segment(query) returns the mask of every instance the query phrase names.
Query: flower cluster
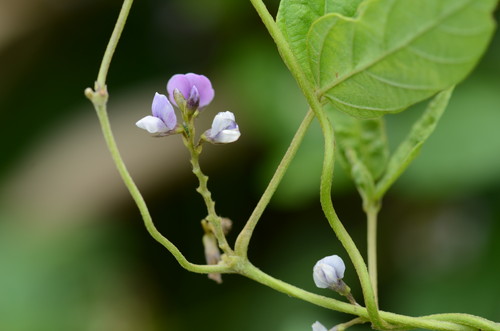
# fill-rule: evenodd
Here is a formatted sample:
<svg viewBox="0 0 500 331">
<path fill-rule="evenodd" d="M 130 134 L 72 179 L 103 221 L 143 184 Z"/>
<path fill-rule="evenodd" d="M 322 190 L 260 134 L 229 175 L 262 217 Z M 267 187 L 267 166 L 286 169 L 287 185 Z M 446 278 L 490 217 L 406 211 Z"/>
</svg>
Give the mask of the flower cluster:
<svg viewBox="0 0 500 331">
<path fill-rule="evenodd" d="M 167 86 L 168 98 L 164 95 L 156 92 L 152 104 L 152 115 L 145 116 L 136 123 L 138 127 L 145 130 L 157 136 L 167 136 L 173 134 L 185 132 L 185 127 L 191 119 L 195 118 L 203 108 L 210 104 L 214 97 L 215 93 L 210 80 L 205 76 L 192 73 L 186 74 L 176 74 L 168 81 Z M 235 142 L 240 136 L 240 132 L 233 113 L 227 111 L 218 113 L 213 120 L 212 127 L 206 131 L 201 137 L 202 141 L 206 141 L 215 144 L 223 144 Z M 178 125 L 176 113 L 172 104 L 179 108 L 184 121 L 183 125 Z"/>
</svg>

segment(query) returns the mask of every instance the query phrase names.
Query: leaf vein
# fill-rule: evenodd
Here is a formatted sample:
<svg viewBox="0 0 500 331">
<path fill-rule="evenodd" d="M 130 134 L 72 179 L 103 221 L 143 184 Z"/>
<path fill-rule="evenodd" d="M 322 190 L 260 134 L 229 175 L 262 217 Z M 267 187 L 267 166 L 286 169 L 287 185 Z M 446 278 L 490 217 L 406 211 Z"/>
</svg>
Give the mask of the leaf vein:
<svg viewBox="0 0 500 331">
<path fill-rule="evenodd" d="M 438 24 L 442 23 L 445 19 L 453 15 L 466 7 L 470 5 L 471 1 L 475 0 L 469 0 L 462 5 L 458 6 L 438 17 L 433 21 L 426 26 L 420 31 L 407 40 L 404 40 L 401 44 L 386 52 L 385 52 L 378 57 L 355 70 L 341 78 L 332 82 L 319 90 L 319 96 L 323 95 L 329 90 L 353 76 L 374 65 L 382 60 L 386 57 L 395 53 L 407 46 L 422 36 L 429 31 L 435 28 Z"/>
<path fill-rule="evenodd" d="M 406 84 L 388 79 L 375 74 L 367 70 L 367 71 L 364 72 L 371 77 L 387 85 L 393 86 L 398 88 L 412 90 L 434 90 L 434 87 L 429 86 L 425 85 L 417 86 L 419 85 L 414 85 Z"/>
<path fill-rule="evenodd" d="M 331 100 L 350 107 L 366 110 L 377 111 L 382 112 L 393 112 L 401 109 L 399 108 L 381 108 L 366 106 L 355 105 L 342 100 L 336 97 L 329 95 L 326 97 Z"/>
<path fill-rule="evenodd" d="M 457 59 L 453 59 L 442 57 L 428 53 L 422 50 L 415 47 L 409 46 L 408 45 L 408 50 L 413 53 L 420 57 L 430 61 L 433 62 L 441 64 L 459 64 L 466 63 L 472 61 L 476 57 L 466 57 Z"/>
</svg>

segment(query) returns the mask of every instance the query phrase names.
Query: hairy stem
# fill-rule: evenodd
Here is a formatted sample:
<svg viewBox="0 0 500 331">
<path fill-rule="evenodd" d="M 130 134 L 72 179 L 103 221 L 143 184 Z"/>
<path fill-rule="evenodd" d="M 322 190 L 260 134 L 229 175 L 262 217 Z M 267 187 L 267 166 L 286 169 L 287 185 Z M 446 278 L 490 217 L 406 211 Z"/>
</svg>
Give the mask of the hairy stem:
<svg viewBox="0 0 500 331">
<path fill-rule="evenodd" d="M 304 137 L 314 117 L 314 113 L 310 110 L 309 110 L 292 140 L 285 154 L 272 178 L 244 227 L 236 239 L 235 248 L 236 254 L 242 257 L 246 257 L 250 240 L 254 230 L 267 205 L 268 205 L 271 199 L 288 168 L 296 153 L 299 148 Z"/>
<path fill-rule="evenodd" d="M 106 78 L 113 55 L 126 22 L 133 0 L 125 0 L 123 4 L 116 24 L 108 44 L 103 58 L 95 85 L 95 89 L 87 88 L 84 93 L 92 102 L 96 111 L 107 146 L 114 162 L 121 177 L 137 206 L 140 212 L 147 230 L 152 237 L 166 248 L 175 258 L 181 266 L 190 271 L 199 273 L 230 272 L 230 268 L 224 264 L 218 265 L 200 265 L 194 264 L 188 261 L 173 243 L 166 238 L 158 231 L 153 222 L 146 204 L 141 194 L 129 173 L 120 154 L 110 126 L 107 110 L 108 93 L 106 87 Z"/>
<path fill-rule="evenodd" d="M 367 309 L 363 307 L 346 303 L 338 300 L 309 292 L 273 277 L 267 274 L 251 264 L 247 259 L 234 264 L 238 266 L 236 271 L 242 275 L 285 294 L 322 307 L 354 315 L 368 321 L 370 315 Z M 381 311 L 379 313 L 384 320 L 403 329 L 421 328 L 431 330 L 454 331 L 479 331 L 477 326 L 462 325 L 462 323 L 456 323 L 445 320 L 434 320 L 431 316 L 421 317 L 412 317 Z"/>
<path fill-rule="evenodd" d="M 382 327 L 383 323 L 380 318 L 378 308 L 366 265 L 358 249 L 340 221 L 334 209 L 331 197 L 331 189 L 333 181 L 334 155 L 334 135 L 332 126 L 323 111 L 320 100 L 316 96 L 314 87 L 308 80 L 302 69 L 298 63 L 285 38 L 277 26 L 262 0 L 250 0 L 269 32 L 276 44 L 280 54 L 284 62 L 297 82 L 319 122 L 324 135 L 324 158 L 320 192 L 320 201 L 325 214 L 332 228 L 350 256 L 361 283 L 364 298 L 370 317 L 371 322 L 378 328 Z"/>
<path fill-rule="evenodd" d="M 375 297 L 378 305 L 378 287 L 377 254 L 377 223 L 378 213 L 380 208 L 378 203 L 369 203 L 366 209 L 367 219 L 367 229 L 368 265 L 368 269 L 370 276 Z"/>
<path fill-rule="evenodd" d="M 500 331 L 500 323 L 496 323 L 480 317 L 468 314 L 458 313 L 446 313 L 442 314 L 437 314 L 429 315 L 422 318 L 426 318 L 443 321 L 447 321 L 455 323 L 469 326 L 478 328 L 479 330 L 486 331 Z"/>
<path fill-rule="evenodd" d="M 366 320 L 362 318 L 358 317 L 357 317 L 348 322 L 336 325 L 333 329 L 333 330 L 340 331 L 344 331 L 348 328 L 354 325 L 366 323 Z"/>
<path fill-rule="evenodd" d="M 207 186 L 208 178 L 202 171 L 199 162 L 199 156 L 201 152 L 201 146 L 196 146 L 194 142 L 195 134 L 192 119 L 189 126 L 191 129 L 190 135 L 184 135 L 184 141 L 190 153 L 191 157 L 192 172 L 195 174 L 199 181 L 199 186 L 196 191 L 203 197 L 208 213 L 207 219 L 213 228 L 214 234 L 217 239 L 220 248 L 227 254 L 232 254 L 232 249 L 228 243 L 222 227 L 222 222 L 215 209 L 215 203 Z"/>
<path fill-rule="evenodd" d="M 112 59 L 114 53 L 126 23 L 131 7 L 133 3 L 133 0 L 124 0 L 120 13 L 109 41 L 104 54 L 100 67 L 96 83 L 101 87 L 105 86 L 107 75 Z"/>
<path fill-rule="evenodd" d="M 129 191 L 139 210 L 143 219 L 146 228 L 149 233 L 154 239 L 165 247 L 175 258 L 182 267 L 190 271 L 200 273 L 212 273 L 217 272 L 222 273 L 229 272 L 229 267 L 225 265 L 219 265 L 215 266 L 209 265 L 199 265 L 189 262 L 178 249 L 175 245 L 160 233 L 155 226 L 146 204 L 139 190 L 130 175 L 126 167 L 120 154 L 110 126 L 109 120 L 106 109 L 105 99 L 107 99 L 107 91 L 103 89 L 93 92 L 87 89 L 86 93 L 94 104 L 100 123 L 105 140 L 113 160 L 124 183 Z"/>
</svg>

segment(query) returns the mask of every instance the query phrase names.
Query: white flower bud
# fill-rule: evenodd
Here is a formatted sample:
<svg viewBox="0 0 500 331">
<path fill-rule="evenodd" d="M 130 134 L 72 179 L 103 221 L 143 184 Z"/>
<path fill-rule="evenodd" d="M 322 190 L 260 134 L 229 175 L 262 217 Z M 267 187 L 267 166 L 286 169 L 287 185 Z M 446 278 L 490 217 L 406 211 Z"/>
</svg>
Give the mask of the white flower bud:
<svg viewBox="0 0 500 331">
<path fill-rule="evenodd" d="M 207 130 L 204 134 L 206 140 L 215 144 L 220 144 L 231 143 L 237 140 L 240 136 L 240 132 L 233 113 L 227 111 L 225 112 L 221 112 L 216 115 L 213 121 L 211 129 Z"/>
<path fill-rule="evenodd" d="M 328 256 L 318 261 L 315 265 L 313 269 L 313 278 L 315 283 L 317 287 L 322 288 L 330 288 L 334 289 L 338 287 L 342 278 L 344 277 L 345 265 L 343 261 L 340 257 L 336 255 L 331 255 L 333 256 Z"/>
</svg>

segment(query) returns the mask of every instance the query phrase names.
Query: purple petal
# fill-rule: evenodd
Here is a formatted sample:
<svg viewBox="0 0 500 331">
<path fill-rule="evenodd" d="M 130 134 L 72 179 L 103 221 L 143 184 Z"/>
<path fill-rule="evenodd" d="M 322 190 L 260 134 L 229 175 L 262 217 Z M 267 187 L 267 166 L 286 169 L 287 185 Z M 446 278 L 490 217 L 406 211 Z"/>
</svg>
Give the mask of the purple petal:
<svg viewBox="0 0 500 331">
<path fill-rule="evenodd" d="M 173 130 L 177 124 L 177 120 L 176 117 L 175 112 L 172 106 L 165 95 L 157 93 L 155 94 L 152 105 L 152 113 L 154 117 L 161 119 L 169 130 Z"/>
<path fill-rule="evenodd" d="M 193 86 L 191 89 L 189 96 L 189 97 L 186 102 L 188 109 L 193 110 L 195 110 L 199 108 L 200 98 L 198 90 L 196 86 Z"/>
<path fill-rule="evenodd" d="M 198 90 L 200 97 L 200 103 L 199 107 L 202 108 L 210 104 L 214 97 L 215 92 L 210 81 L 207 77 L 203 75 L 198 75 L 193 73 L 189 73 L 185 75 L 188 80 L 192 86 L 196 86 Z"/>
<path fill-rule="evenodd" d="M 189 98 L 192 87 L 196 86 L 200 97 L 200 101 L 199 108 L 202 108 L 206 106 L 213 100 L 215 92 L 212 87 L 210 80 L 206 77 L 202 75 L 198 75 L 193 73 L 184 74 L 176 74 L 168 81 L 167 85 L 167 89 L 169 96 L 170 101 L 177 106 L 173 94 L 174 89 L 177 88 L 181 92 L 185 99 Z"/>
<path fill-rule="evenodd" d="M 192 86 L 189 81 L 186 77 L 186 75 L 181 74 L 177 74 L 173 76 L 172 76 L 168 82 L 167 85 L 167 89 L 170 101 L 175 105 L 177 106 L 177 103 L 175 102 L 174 93 L 174 89 L 177 89 L 176 88 L 181 92 L 186 100 L 189 96 L 190 91 L 192 87 Z"/>
</svg>

